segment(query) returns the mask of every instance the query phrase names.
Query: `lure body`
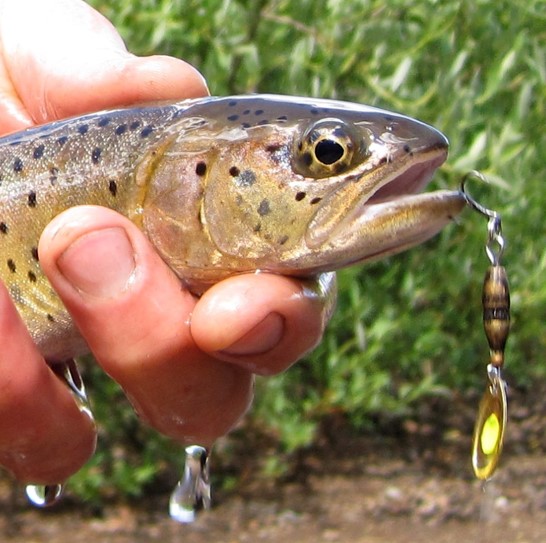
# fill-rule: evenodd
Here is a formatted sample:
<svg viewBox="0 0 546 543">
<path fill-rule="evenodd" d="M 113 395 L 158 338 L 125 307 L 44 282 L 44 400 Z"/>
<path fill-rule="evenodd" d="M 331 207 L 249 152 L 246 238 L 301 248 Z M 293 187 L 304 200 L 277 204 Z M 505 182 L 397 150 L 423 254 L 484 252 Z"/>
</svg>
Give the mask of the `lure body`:
<svg viewBox="0 0 546 543">
<path fill-rule="evenodd" d="M 510 299 L 508 279 L 505 268 L 497 263 L 488 268 L 485 275 L 482 298 L 484 331 L 489 344 L 490 354 L 490 360 L 487 370 L 487 385 L 479 406 L 473 437 L 472 462 L 475 475 L 480 479 L 487 480 L 494 474 L 501 456 L 507 419 L 507 409 L 506 386 L 501 374 L 505 356 L 505 348 L 510 329 Z"/>
<path fill-rule="evenodd" d="M 40 270 L 37 246 L 42 230 L 53 217 L 74 205 L 93 204 L 109 207 L 124 214 L 141 227 L 166 262 L 190 289 L 198 294 L 224 277 L 258 269 L 287 275 L 308 276 L 399 252 L 432 236 L 461 211 L 466 201 L 458 190 L 418 194 L 447 156 L 447 141 L 441 133 L 419 121 L 371 107 L 334 101 L 267 95 L 207 98 L 100 112 L 45 125 L 0 138 L 0 274 L 39 348 L 48 359 L 64 359 L 87 350 L 64 307 Z"/>
</svg>

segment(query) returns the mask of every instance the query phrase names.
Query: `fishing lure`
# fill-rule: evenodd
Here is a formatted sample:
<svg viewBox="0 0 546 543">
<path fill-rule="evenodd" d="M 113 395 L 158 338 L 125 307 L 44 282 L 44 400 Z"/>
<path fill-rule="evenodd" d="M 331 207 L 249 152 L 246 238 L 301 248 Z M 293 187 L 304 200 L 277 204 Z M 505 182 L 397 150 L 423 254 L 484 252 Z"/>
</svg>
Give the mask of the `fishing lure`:
<svg viewBox="0 0 546 543">
<path fill-rule="evenodd" d="M 473 178 L 485 181 L 483 175 L 473 170 L 462 179 L 461 190 L 471 208 L 488 218 L 487 231 L 488 235 L 485 248 L 490 264 L 486 271 L 483 285 L 482 298 L 484 331 L 489 345 L 490 355 L 487 371 L 487 381 L 485 391 L 480 402 L 472 442 L 472 465 L 476 477 L 481 480 L 487 480 L 495 473 L 502 451 L 505 429 L 507 421 L 507 412 L 506 383 L 502 377 L 505 347 L 510 329 L 510 297 L 507 273 L 501 262 L 506 243 L 502 233 L 501 217 L 497 212 L 486 208 L 477 203 L 466 190 L 465 185 L 468 179 Z"/>
</svg>

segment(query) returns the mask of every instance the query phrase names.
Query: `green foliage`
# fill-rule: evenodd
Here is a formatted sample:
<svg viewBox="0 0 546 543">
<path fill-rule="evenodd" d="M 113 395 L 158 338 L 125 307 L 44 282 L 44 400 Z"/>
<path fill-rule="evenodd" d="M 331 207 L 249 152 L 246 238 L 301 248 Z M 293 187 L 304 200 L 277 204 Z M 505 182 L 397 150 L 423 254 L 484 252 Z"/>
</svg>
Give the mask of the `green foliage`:
<svg viewBox="0 0 546 543">
<path fill-rule="evenodd" d="M 505 260 L 512 283 L 513 329 L 508 348 L 508 370 L 511 383 L 521 387 L 546 376 L 542 355 L 546 349 L 545 226 L 546 135 L 544 128 L 546 101 L 546 3 L 542 0 L 515 2 L 507 0 L 422 0 L 300 0 L 95 0 L 91 1 L 121 30 L 131 50 L 139 54 L 163 53 L 178 56 L 196 65 L 205 74 L 213 94 L 268 92 L 333 97 L 378 105 L 421 118 L 443 130 L 451 140 L 451 158 L 436 178 L 435 187 L 454 187 L 469 169 L 480 169 L 492 181 L 492 187 L 472 185 L 468 187 L 477 199 L 502 212 L 508 247 Z M 308 359 L 280 377 L 259 382 L 256 406 L 251 415 L 264 431 L 277 437 L 286 451 L 310 444 L 320 419 L 332 412 L 344 413 L 358 426 L 369 423 L 371 414 L 384 413 L 403 415 L 423 396 L 482 384 L 488 354 L 481 324 L 481 281 L 487 264 L 483 248 L 486 235 L 485 220 L 467 211 L 461 220 L 426 245 L 383 262 L 340 273 L 340 304 L 322 344 Z M 120 408 L 121 415 L 113 414 L 107 385 L 91 383 L 97 408 L 105 401 L 109 412 L 99 423 L 107 423 L 101 455 L 88 471 L 87 488 L 104 484 L 105 478 L 134 494 L 125 479 L 127 472 L 117 466 L 113 449 L 128 436 L 123 420 L 128 410 Z M 142 465 L 165 458 L 165 442 L 147 433 L 139 451 Z M 156 468 L 144 467 L 137 478 L 146 482 L 156 475 Z M 96 472 L 107 456 L 108 474 Z"/>
</svg>

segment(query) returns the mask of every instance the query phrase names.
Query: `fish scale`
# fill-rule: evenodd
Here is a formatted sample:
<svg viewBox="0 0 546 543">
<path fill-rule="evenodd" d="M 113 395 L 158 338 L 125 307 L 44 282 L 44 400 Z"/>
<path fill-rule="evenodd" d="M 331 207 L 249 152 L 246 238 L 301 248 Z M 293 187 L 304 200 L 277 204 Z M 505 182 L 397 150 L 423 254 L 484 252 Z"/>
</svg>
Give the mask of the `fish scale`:
<svg viewBox="0 0 546 543">
<path fill-rule="evenodd" d="M 71 206 L 87 204 L 106 206 L 124 214 L 142 228 L 164 260 L 191 290 L 198 294 L 214 283 L 233 274 L 259 270 L 305 277 L 401 251 L 433 235 L 463 209 L 464 197 L 451 190 L 416 195 L 447 156 L 447 142 L 441 133 L 418 121 L 380 109 L 336 101 L 269 95 L 195 99 L 98 112 L 33 128 L 0 139 L 0 275 L 39 348 L 48 359 L 62 359 L 87 350 L 64 307 L 41 271 L 37 249 L 40 234 L 51 219 Z"/>
</svg>

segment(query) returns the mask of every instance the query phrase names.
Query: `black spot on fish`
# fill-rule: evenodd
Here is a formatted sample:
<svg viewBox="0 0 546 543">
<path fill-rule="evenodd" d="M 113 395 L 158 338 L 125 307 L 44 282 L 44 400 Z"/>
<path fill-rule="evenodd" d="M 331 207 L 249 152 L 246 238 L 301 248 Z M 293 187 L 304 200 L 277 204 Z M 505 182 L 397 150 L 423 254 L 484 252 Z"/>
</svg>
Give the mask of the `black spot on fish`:
<svg viewBox="0 0 546 543">
<path fill-rule="evenodd" d="M 117 194 L 117 184 L 115 180 L 110 180 L 109 183 L 109 192 L 115 197 Z"/>
<path fill-rule="evenodd" d="M 206 173 L 207 167 L 205 162 L 199 162 L 196 166 L 195 171 L 198 176 L 204 176 Z"/>
<path fill-rule="evenodd" d="M 28 206 L 33 208 L 36 207 L 37 203 L 36 191 L 32 191 L 28 193 L 28 198 L 27 202 Z"/>
<path fill-rule="evenodd" d="M 83 125 L 78 126 L 78 132 L 82 135 L 86 134 L 88 132 L 89 128 L 90 127 L 86 124 L 81 124 Z"/>
<path fill-rule="evenodd" d="M 315 108 L 311 108 L 313 109 L 310 109 L 310 113 L 313 115 L 317 115 L 319 114 L 319 110 Z"/>
<path fill-rule="evenodd" d="M 134 121 L 130 124 L 129 129 L 133 131 L 140 127 L 141 123 L 140 121 Z"/>
<path fill-rule="evenodd" d="M 140 133 L 141 138 L 144 138 L 148 136 L 153 132 L 154 128 L 154 127 L 149 125 L 144 128 L 143 129 Z"/>
<path fill-rule="evenodd" d="M 243 115 L 247 115 L 251 113 L 250 112 L 251 110 L 249 109 L 247 109 L 243 111 Z"/>
<path fill-rule="evenodd" d="M 288 235 L 284 235 L 279 238 L 278 243 L 281 245 L 283 245 L 288 241 L 289 237 Z"/>
<path fill-rule="evenodd" d="M 257 211 L 260 216 L 264 216 L 268 215 L 271 211 L 270 203 L 267 199 L 263 199 L 260 204 L 257 210 Z"/>
<path fill-rule="evenodd" d="M 250 128 L 251 124 L 246 122 L 245 122 L 241 124 L 242 128 Z"/>
<path fill-rule="evenodd" d="M 122 124 L 118 126 L 117 127 L 115 130 L 115 134 L 119 136 L 120 135 L 124 134 L 127 130 L 127 126 L 126 124 Z"/>
<path fill-rule="evenodd" d="M 55 322 L 55 319 L 49 312 L 46 317 L 48 321 L 53 322 Z"/>
<path fill-rule="evenodd" d="M 232 107 L 236 106 L 238 102 L 236 100 L 232 100 L 228 102 L 228 106 L 231 107 Z"/>
<path fill-rule="evenodd" d="M 411 155 L 413 154 L 411 148 L 408 144 L 405 144 L 403 148 L 404 152 L 405 152 Z"/>
<path fill-rule="evenodd" d="M 68 137 L 66 136 L 62 136 L 57 139 L 57 143 L 61 146 L 63 146 L 68 141 Z"/>
<path fill-rule="evenodd" d="M 229 172 L 232 177 L 236 177 L 239 176 L 240 172 L 239 168 L 235 167 L 237 166 L 232 166 L 229 170 Z"/>
<path fill-rule="evenodd" d="M 12 258 L 7 260 L 7 265 L 9 270 L 11 273 L 15 273 L 16 271 L 16 265 Z"/>
<path fill-rule="evenodd" d="M 31 250 L 31 255 L 33 259 L 37 262 L 39 261 L 38 247 L 32 247 Z"/>
<path fill-rule="evenodd" d="M 4 222 L 0 222 L 0 233 L 5 234 L 7 234 L 9 229 L 8 228 L 7 224 Z"/>
<path fill-rule="evenodd" d="M 34 149 L 33 153 L 33 157 L 34 159 L 38 159 L 42 158 L 43 154 L 44 154 L 45 146 L 44 144 L 40 144 Z"/>
<path fill-rule="evenodd" d="M 32 271 L 28 271 L 28 273 L 27 275 L 30 282 L 35 282 L 37 281 L 37 277 L 35 273 Z"/>
<path fill-rule="evenodd" d="M 102 149 L 98 147 L 94 148 L 91 155 L 92 161 L 95 165 L 96 164 L 99 162 L 102 151 Z"/>
<path fill-rule="evenodd" d="M 261 120 L 257 123 L 257 125 L 261 126 L 269 124 L 269 120 L 265 119 Z"/>
<path fill-rule="evenodd" d="M 231 115 L 226 118 L 230 121 L 235 121 L 239 119 L 239 115 L 233 114 L 235 115 Z"/>
<path fill-rule="evenodd" d="M 102 128 L 102 127 L 106 127 L 111 122 L 111 118 L 109 117 L 103 117 L 98 121 L 97 125 Z"/>
<path fill-rule="evenodd" d="M 55 167 L 53 167 L 49 169 L 50 176 L 49 180 L 52 185 L 54 185 L 57 181 L 58 177 L 59 169 Z"/>
<path fill-rule="evenodd" d="M 296 201 L 300 201 L 304 199 L 306 197 L 306 193 L 301 191 L 302 192 L 298 192 L 295 197 Z"/>
<path fill-rule="evenodd" d="M 255 110 L 254 114 L 257 116 L 263 115 L 264 111 L 263 109 L 257 109 L 259 110 Z"/>
<path fill-rule="evenodd" d="M 277 117 L 277 120 L 282 122 L 283 121 L 287 121 L 288 119 L 289 118 L 285 115 L 280 115 L 282 116 Z"/>
<path fill-rule="evenodd" d="M 21 159 L 17 157 L 18 158 L 15 158 L 13 165 L 13 170 L 18 173 L 20 173 L 23 169 L 23 163 Z"/>
<path fill-rule="evenodd" d="M 322 199 L 321 197 L 314 197 L 310 202 L 311 205 L 315 205 L 319 203 Z"/>
<path fill-rule="evenodd" d="M 241 172 L 237 178 L 237 185 L 244 187 L 249 187 L 253 185 L 256 181 L 256 175 L 252 170 L 248 170 L 248 169 Z"/>
</svg>

